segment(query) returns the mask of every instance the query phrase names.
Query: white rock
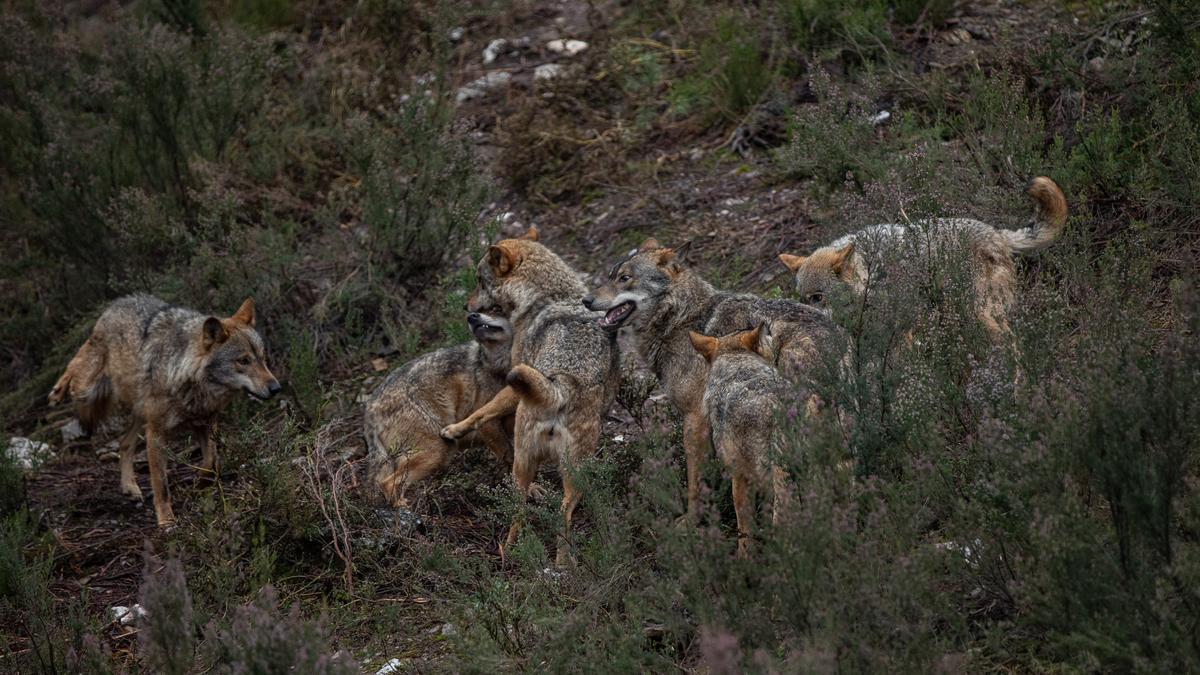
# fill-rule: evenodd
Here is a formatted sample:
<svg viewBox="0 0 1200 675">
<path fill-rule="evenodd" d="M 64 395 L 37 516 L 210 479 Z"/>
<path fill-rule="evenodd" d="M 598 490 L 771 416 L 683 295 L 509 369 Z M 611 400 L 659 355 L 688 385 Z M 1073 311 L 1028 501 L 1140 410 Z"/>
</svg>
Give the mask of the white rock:
<svg viewBox="0 0 1200 675">
<path fill-rule="evenodd" d="M 36 441 L 23 437 L 12 437 L 9 441 L 6 451 L 7 455 L 22 469 L 31 470 L 53 456 L 53 451 L 48 444 Z"/>
<path fill-rule="evenodd" d="M 508 40 L 503 38 L 498 38 L 491 41 L 483 51 L 483 64 L 486 65 L 493 63 L 500 54 L 508 45 Z"/>
<path fill-rule="evenodd" d="M 461 87 L 456 94 L 456 101 L 460 103 L 465 101 L 484 96 L 489 91 L 507 86 L 511 82 L 512 74 L 506 71 L 493 71 Z"/>
<path fill-rule="evenodd" d="M 146 612 L 140 604 L 135 604 L 131 607 L 119 606 L 114 606 L 109 608 L 108 613 L 110 620 L 114 622 L 118 622 L 122 625 L 127 626 L 131 625 L 137 620 L 147 615 Z"/>
<path fill-rule="evenodd" d="M 617 443 L 622 443 L 625 439 L 623 435 L 615 435 L 612 440 Z"/>
<path fill-rule="evenodd" d="M 890 119 L 891 114 L 888 110 L 884 110 L 870 118 L 871 125 L 877 126 L 884 123 Z"/>
<path fill-rule="evenodd" d="M 464 37 L 465 31 L 464 27 L 455 27 L 448 32 L 448 36 L 451 41 L 456 42 L 460 41 Z"/>
<path fill-rule="evenodd" d="M 536 67 L 534 71 L 534 80 L 549 80 L 560 76 L 566 71 L 565 67 L 559 64 L 551 63 L 546 63 Z"/>
<path fill-rule="evenodd" d="M 586 50 L 590 46 L 586 42 L 579 40 L 570 40 L 556 39 L 548 42 L 546 46 L 550 51 L 568 56 L 573 56 Z"/>
<path fill-rule="evenodd" d="M 455 625 L 451 623 L 444 623 L 440 628 L 440 634 L 444 637 L 448 638 L 456 636 L 458 633 L 457 629 Z"/>
<path fill-rule="evenodd" d="M 72 419 L 69 423 L 60 428 L 60 432 L 64 443 L 68 443 L 77 439 L 82 438 L 85 434 L 78 419 Z"/>
<path fill-rule="evenodd" d="M 397 658 L 393 658 L 377 671 L 375 675 L 392 675 L 399 672 L 403 665 L 403 662 Z"/>
</svg>

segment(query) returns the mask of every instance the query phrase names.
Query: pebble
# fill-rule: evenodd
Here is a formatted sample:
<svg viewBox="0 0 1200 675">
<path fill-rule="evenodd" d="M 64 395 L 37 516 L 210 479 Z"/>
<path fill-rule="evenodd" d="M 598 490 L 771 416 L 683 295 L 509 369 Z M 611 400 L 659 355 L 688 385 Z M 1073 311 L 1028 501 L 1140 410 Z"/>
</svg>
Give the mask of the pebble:
<svg viewBox="0 0 1200 675">
<path fill-rule="evenodd" d="M 392 675 L 400 672 L 404 662 L 397 658 L 393 658 L 386 663 L 377 671 L 375 675 Z"/>
<path fill-rule="evenodd" d="M 546 46 L 550 51 L 568 56 L 573 56 L 588 49 L 588 43 L 580 40 L 570 40 L 556 39 L 548 42 Z"/>
<path fill-rule="evenodd" d="M 131 625 L 137 620 L 143 617 L 147 614 L 143 607 L 139 604 L 135 604 L 129 607 L 123 606 L 114 606 L 109 608 L 108 613 L 111 621 L 118 622 L 122 625 L 127 626 Z"/>
<path fill-rule="evenodd" d="M 456 101 L 459 103 L 476 98 L 482 97 L 490 91 L 505 87 L 512 81 L 512 74 L 506 71 L 493 71 L 461 87 L 456 94 Z"/>
<path fill-rule="evenodd" d="M 500 54 L 508 45 L 508 40 L 503 38 L 498 38 L 491 41 L 483 51 L 482 57 L 484 65 L 488 65 L 494 62 Z"/>
<path fill-rule="evenodd" d="M 534 71 L 534 80 L 549 80 L 560 76 L 566 71 L 565 67 L 559 64 L 551 63 L 546 63 L 536 67 Z"/>
</svg>

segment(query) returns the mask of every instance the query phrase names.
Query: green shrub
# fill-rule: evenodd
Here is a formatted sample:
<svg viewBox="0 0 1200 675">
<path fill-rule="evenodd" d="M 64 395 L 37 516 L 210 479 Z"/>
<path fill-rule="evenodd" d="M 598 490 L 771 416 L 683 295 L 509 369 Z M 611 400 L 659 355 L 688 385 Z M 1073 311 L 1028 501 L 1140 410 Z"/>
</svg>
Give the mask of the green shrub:
<svg viewBox="0 0 1200 675">
<path fill-rule="evenodd" d="M 675 114 L 683 116 L 701 112 L 731 121 L 737 120 L 759 101 L 776 78 L 775 67 L 771 61 L 770 44 L 764 49 L 764 40 L 759 26 L 739 13 L 729 12 L 718 17 L 712 34 L 703 39 L 698 50 L 698 58 L 692 74 L 672 85 L 670 92 L 671 109 Z"/>
<path fill-rule="evenodd" d="M 448 256 L 461 250 L 476 231 L 476 220 L 487 190 L 476 169 L 474 159 L 464 140 L 449 136 L 450 108 L 444 99 L 415 96 L 384 121 L 363 117 L 352 120 L 347 139 L 350 167 L 360 179 L 360 217 L 368 232 L 375 274 L 389 274 L 398 280 L 419 284 L 446 263 Z"/>
</svg>

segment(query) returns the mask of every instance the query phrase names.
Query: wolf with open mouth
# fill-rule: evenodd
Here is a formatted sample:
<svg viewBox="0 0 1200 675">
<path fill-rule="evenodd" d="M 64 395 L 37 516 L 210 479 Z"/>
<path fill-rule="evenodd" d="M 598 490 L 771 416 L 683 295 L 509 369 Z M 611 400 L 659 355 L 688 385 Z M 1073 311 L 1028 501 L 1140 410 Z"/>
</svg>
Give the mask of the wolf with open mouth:
<svg viewBox="0 0 1200 675">
<path fill-rule="evenodd" d="M 620 377 L 615 334 L 598 326 L 591 314 L 578 304 L 586 290 L 575 271 L 549 249 L 537 242 L 537 231 L 531 228 L 522 238 L 502 240 L 490 247 L 477 266 L 477 287 L 468 302 L 469 310 L 496 304 L 509 315 L 513 332 L 512 365 L 505 388 L 468 418 L 442 429 L 442 437 L 453 440 L 497 417 L 515 413 L 513 479 L 522 496 L 528 496 L 539 465 L 554 461 L 564 466 L 562 512 L 564 527 L 556 558 L 558 565 L 567 563 L 572 515 L 581 495 L 570 468 L 596 453 L 603 416 L 614 401 Z M 520 521 L 514 519 L 501 552 L 516 542 Z"/>
<path fill-rule="evenodd" d="M 611 268 L 606 282 L 582 299 L 588 309 L 602 313 L 596 324 L 611 333 L 627 327 L 637 339 L 639 354 L 659 380 L 667 396 L 683 416 L 683 440 L 687 461 L 688 487 L 688 516 L 694 519 L 699 511 L 700 462 L 711 450 L 710 431 L 703 406 L 707 365 L 692 345 L 688 332 L 694 331 L 705 335 L 725 335 L 768 321 L 773 325 L 771 344 L 764 346 L 773 364 L 792 381 L 802 378 L 817 360 L 817 347 L 835 329 L 823 312 L 798 301 L 762 298 L 754 295 L 719 290 L 679 262 L 677 252 L 650 238 Z"/>
<path fill-rule="evenodd" d="M 364 430 L 373 480 L 383 495 L 393 506 L 407 507 L 407 489 L 444 468 L 450 460 L 455 445 L 439 436 L 441 428 L 466 416 L 487 402 L 506 385 L 505 378 L 509 370 L 512 339 L 511 324 L 500 308 L 493 305 L 468 314 L 467 319 L 474 341 L 448 347 L 421 355 L 390 373 L 371 395 L 364 408 Z M 482 444 L 504 464 L 511 462 L 512 416 L 484 424 L 463 442 Z"/>
</svg>

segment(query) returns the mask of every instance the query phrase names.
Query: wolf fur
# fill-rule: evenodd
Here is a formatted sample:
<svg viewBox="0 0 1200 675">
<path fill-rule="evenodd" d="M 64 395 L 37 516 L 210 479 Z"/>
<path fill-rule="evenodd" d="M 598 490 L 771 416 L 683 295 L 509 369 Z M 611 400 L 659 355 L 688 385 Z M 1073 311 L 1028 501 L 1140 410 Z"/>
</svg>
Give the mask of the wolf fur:
<svg viewBox="0 0 1200 675">
<path fill-rule="evenodd" d="M 754 493 L 773 494 L 773 522 L 777 524 L 787 505 L 787 492 L 783 469 L 774 464 L 783 448 L 779 424 L 786 403 L 799 400 L 804 396 L 763 357 L 767 352 L 763 343 L 771 331 L 765 323 L 752 329 L 718 337 L 689 332 L 689 338 L 694 349 L 706 361 L 707 379 L 702 404 L 711 429 L 711 440 L 717 454 L 731 472 L 733 501 L 738 525 L 738 555 L 744 558 L 747 554 L 755 515 Z"/>
<path fill-rule="evenodd" d="M 113 302 L 101 315 L 86 342 L 78 351 L 48 396 L 51 404 L 73 398 L 81 423 L 91 431 L 118 408 L 130 411 L 131 423 L 120 442 L 120 490 L 129 497 L 140 501 L 143 496 L 134 476 L 134 457 L 139 429 L 144 429 L 156 517 L 160 528 L 174 523 L 162 445 L 179 431 L 196 431 L 200 434 L 203 457 L 198 476 L 210 479 L 217 475 L 216 428 L 218 413 L 240 392 L 264 401 L 279 391 L 280 385 L 267 366 L 263 342 L 255 328 L 255 302 L 248 298 L 232 316 L 223 319 L 172 305 L 150 295 L 131 295 Z"/>
<path fill-rule="evenodd" d="M 511 324 L 498 307 L 490 307 L 487 312 L 472 312 L 466 317 L 475 341 L 438 350 L 421 356 L 396 369 L 378 386 L 365 405 L 364 428 L 372 476 L 386 499 L 394 506 L 407 506 L 406 489 L 446 466 L 455 444 L 438 435 L 443 427 L 467 416 L 487 402 L 504 387 L 510 363 L 512 340 Z M 507 417 L 482 424 L 474 434 L 464 437 L 462 442 L 480 442 L 505 464 L 511 461 L 512 419 Z"/>
<path fill-rule="evenodd" d="M 659 380 L 664 391 L 683 416 L 683 437 L 688 473 L 687 501 L 688 515 L 693 521 L 699 513 L 700 464 L 711 448 L 709 427 L 703 407 L 706 368 L 703 358 L 694 350 L 689 337 L 691 330 L 707 335 L 725 335 L 769 320 L 772 324 L 770 360 L 789 379 L 800 379 L 815 364 L 818 346 L 834 328 L 822 312 L 796 300 L 762 298 L 754 295 L 720 291 L 682 264 L 675 251 L 650 238 L 610 270 L 608 280 L 583 299 L 585 307 L 603 313 L 597 323 L 611 333 L 628 326 L 636 338 L 640 355 Z"/>
<path fill-rule="evenodd" d="M 442 430 L 443 438 L 455 439 L 497 417 L 515 413 L 513 477 L 520 495 L 527 496 L 539 465 L 553 460 L 569 469 L 562 472 L 564 529 L 555 560 L 561 565 L 569 560 L 568 540 L 573 513 L 581 495 L 572 478 L 570 468 L 596 453 L 602 418 L 614 400 L 619 382 L 618 353 L 614 335 L 598 326 L 593 315 L 578 304 L 586 290 L 575 271 L 537 240 L 537 231 L 531 228 L 523 238 L 502 240 L 490 247 L 477 266 L 477 287 L 468 302 L 469 309 L 497 304 L 509 314 L 513 329 L 512 368 L 505 388 L 491 401 L 464 420 Z M 501 551 L 515 544 L 520 522 L 514 520 Z"/>
<path fill-rule="evenodd" d="M 1007 314 L 1015 298 L 1016 277 L 1014 255 L 1032 252 L 1048 246 L 1061 234 L 1067 219 L 1067 205 L 1062 190 L 1048 177 L 1038 177 L 1031 182 L 1027 191 L 1037 205 L 1035 216 L 1028 226 L 1015 230 L 1002 230 L 973 219 L 938 219 L 919 223 L 921 228 L 934 230 L 939 237 L 964 237 L 970 249 L 973 266 L 976 313 L 983 326 L 995 340 L 1009 333 Z M 910 226 L 888 224 L 873 226 L 841 238 L 807 256 L 780 253 L 779 260 L 795 275 L 796 289 L 801 300 L 825 308 L 831 292 L 839 285 L 845 285 L 862 294 L 870 281 L 868 265 L 856 240 L 862 238 L 897 242 L 915 230 Z"/>
</svg>

